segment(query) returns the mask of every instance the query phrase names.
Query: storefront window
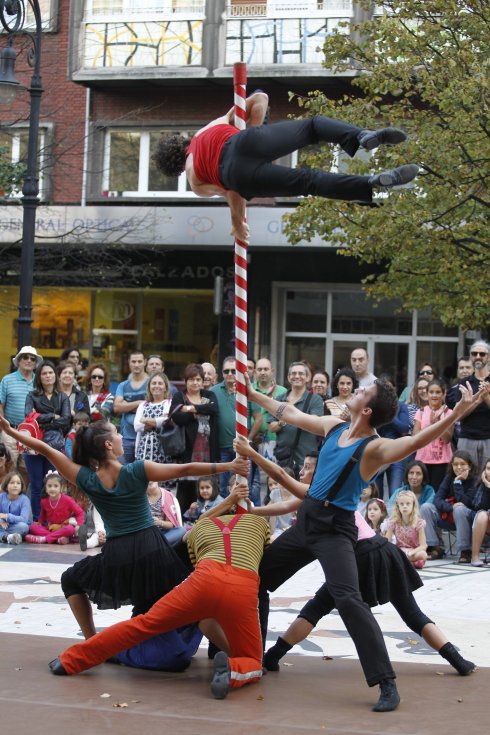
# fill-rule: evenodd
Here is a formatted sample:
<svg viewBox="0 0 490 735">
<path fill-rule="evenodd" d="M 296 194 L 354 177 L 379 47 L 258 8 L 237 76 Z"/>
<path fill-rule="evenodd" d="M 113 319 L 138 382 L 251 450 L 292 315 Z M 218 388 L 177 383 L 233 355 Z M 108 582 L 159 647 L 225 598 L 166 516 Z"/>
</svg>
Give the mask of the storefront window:
<svg viewBox="0 0 490 735">
<path fill-rule="evenodd" d="M 213 291 L 175 290 L 168 289 L 164 291 L 153 291 L 145 293 L 143 297 L 141 342 L 143 350 L 146 355 L 153 353 L 161 355 L 165 362 L 165 368 L 170 380 L 181 380 L 185 366 L 191 362 L 201 362 L 210 360 L 218 341 L 218 317 L 213 314 Z"/>
<path fill-rule="evenodd" d="M 361 291 L 353 292 L 333 292 L 332 297 L 332 332 L 343 334 L 379 334 L 412 335 L 412 313 L 405 311 L 395 313 L 400 306 L 399 302 L 386 300 L 377 305 Z"/>
<path fill-rule="evenodd" d="M 286 331 L 291 332 L 299 331 L 304 332 L 325 332 L 326 328 L 327 298 L 327 294 L 319 292 L 289 291 L 288 289 L 286 299 Z"/>
</svg>

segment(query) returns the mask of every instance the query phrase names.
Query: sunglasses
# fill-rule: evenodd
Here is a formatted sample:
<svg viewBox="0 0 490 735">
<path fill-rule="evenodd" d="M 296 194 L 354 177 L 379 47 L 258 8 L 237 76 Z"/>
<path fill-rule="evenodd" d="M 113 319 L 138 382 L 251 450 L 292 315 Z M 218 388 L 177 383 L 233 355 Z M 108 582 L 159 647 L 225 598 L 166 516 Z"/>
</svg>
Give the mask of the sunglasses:
<svg viewBox="0 0 490 735">
<path fill-rule="evenodd" d="M 432 370 L 423 370 L 418 373 L 419 376 L 426 375 L 432 375 L 434 374 Z"/>
<path fill-rule="evenodd" d="M 35 362 L 36 361 L 36 357 L 31 355 L 22 355 L 20 359 L 27 361 Z"/>
<path fill-rule="evenodd" d="M 236 374 L 236 369 L 223 369 L 223 374 Z"/>
<path fill-rule="evenodd" d="M 476 357 L 479 356 L 483 357 L 487 355 L 488 354 L 487 352 L 479 351 L 473 351 L 470 353 L 472 357 Z"/>
<path fill-rule="evenodd" d="M 92 374 L 91 377 L 91 379 L 102 380 L 106 377 L 104 375 L 96 374 L 98 375 Z"/>
</svg>

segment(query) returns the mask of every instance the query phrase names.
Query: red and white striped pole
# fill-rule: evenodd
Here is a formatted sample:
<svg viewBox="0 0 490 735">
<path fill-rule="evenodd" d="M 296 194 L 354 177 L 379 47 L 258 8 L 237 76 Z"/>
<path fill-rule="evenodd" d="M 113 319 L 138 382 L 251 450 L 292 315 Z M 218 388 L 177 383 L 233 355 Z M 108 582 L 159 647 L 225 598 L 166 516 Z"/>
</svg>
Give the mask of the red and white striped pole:
<svg viewBox="0 0 490 735">
<path fill-rule="evenodd" d="M 237 439 L 241 436 L 248 438 L 248 424 L 247 397 L 244 376 L 247 366 L 248 351 L 247 346 L 247 245 L 235 237 L 234 263 L 235 267 L 234 275 L 235 293 L 235 349 L 236 371 L 236 433 Z M 235 118 L 235 126 L 241 130 L 246 128 L 246 63 L 237 61 L 233 66 Z"/>
</svg>

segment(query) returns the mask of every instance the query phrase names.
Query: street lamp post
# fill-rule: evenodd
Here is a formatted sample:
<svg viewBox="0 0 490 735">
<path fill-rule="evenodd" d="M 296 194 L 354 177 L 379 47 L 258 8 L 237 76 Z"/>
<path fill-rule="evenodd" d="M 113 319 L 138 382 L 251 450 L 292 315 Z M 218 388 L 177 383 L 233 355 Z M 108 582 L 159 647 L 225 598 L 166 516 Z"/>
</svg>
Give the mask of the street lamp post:
<svg viewBox="0 0 490 735">
<path fill-rule="evenodd" d="M 41 13 L 38 0 L 27 0 L 34 16 L 35 26 L 32 32 L 25 30 L 26 12 L 27 5 L 25 0 L 0 0 L 0 22 L 7 34 L 7 45 L 0 53 L 1 62 L 0 79 L 0 100 L 5 89 L 7 93 L 6 99 L 11 98 L 8 92 L 20 86 L 15 79 L 15 52 L 12 46 L 14 35 L 22 35 L 30 38 L 32 45 L 28 52 L 27 58 L 33 72 L 29 89 L 30 105 L 26 170 L 22 190 L 23 221 L 21 257 L 18 329 L 18 348 L 31 344 L 32 301 L 36 211 L 39 203 L 38 162 L 38 139 L 41 95 L 43 91 L 40 70 L 42 32 Z"/>
</svg>

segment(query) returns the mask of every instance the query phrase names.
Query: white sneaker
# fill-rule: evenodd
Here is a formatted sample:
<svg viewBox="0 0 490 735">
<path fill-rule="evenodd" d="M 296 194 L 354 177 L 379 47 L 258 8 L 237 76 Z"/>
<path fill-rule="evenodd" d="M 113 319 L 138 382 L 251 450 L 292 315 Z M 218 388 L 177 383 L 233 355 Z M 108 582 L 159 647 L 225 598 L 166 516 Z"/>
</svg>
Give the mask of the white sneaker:
<svg viewBox="0 0 490 735">
<path fill-rule="evenodd" d="M 7 534 L 7 543 L 11 545 L 17 545 L 21 544 L 23 540 L 21 534 L 17 533 Z"/>
</svg>

